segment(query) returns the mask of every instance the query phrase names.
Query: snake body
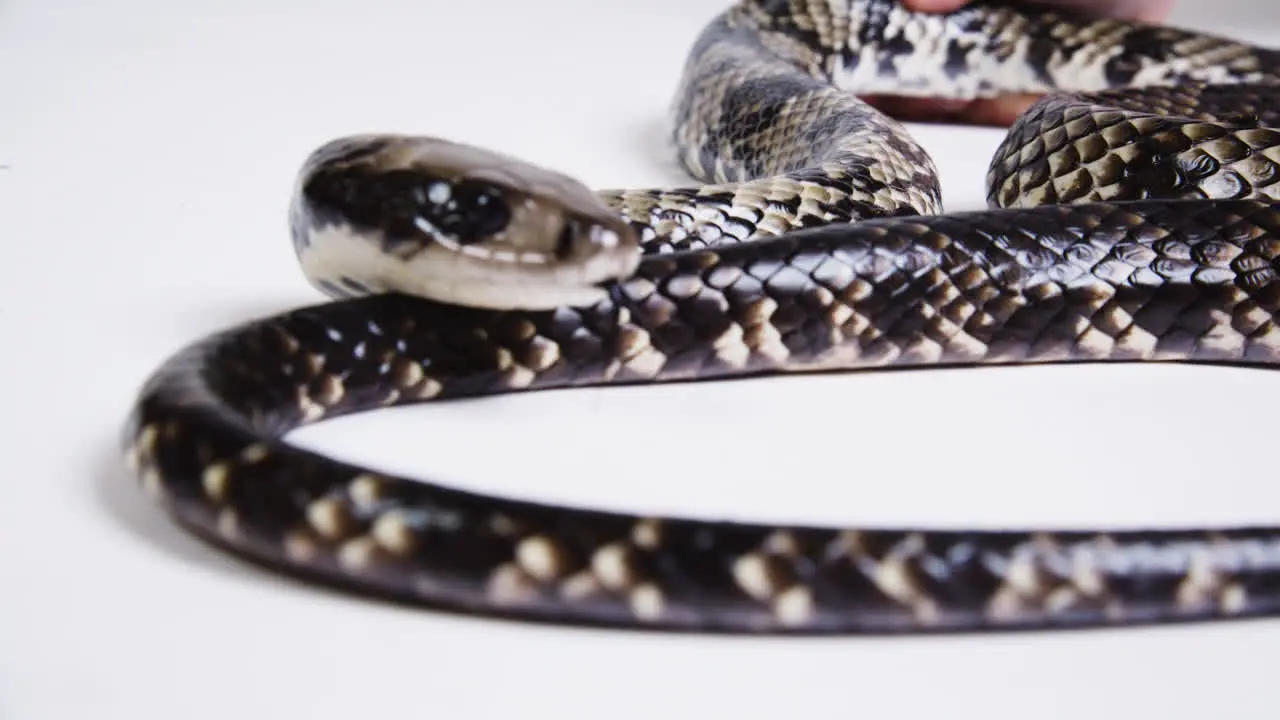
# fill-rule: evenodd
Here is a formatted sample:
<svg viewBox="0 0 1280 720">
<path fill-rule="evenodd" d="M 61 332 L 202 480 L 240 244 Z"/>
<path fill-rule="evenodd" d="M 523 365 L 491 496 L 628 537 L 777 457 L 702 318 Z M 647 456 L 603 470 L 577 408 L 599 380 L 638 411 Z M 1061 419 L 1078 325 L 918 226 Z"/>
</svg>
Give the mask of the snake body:
<svg viewBox="0 0 1280 720">
<path fill-rule="evenodd" d="M 1280 367 L 1280 63 L 1276 51 L 1183 31 L 981 3 L 948 15 L 920 15 L 883 0 L 742 0 L 711 22 L 692 48 L 673 106 L 673 139 L 682 162 L 701 184 L 683 188 L 592 191 L 569 178 L 490 151 L 422 136 L 355 136 L 324 144 L 303 164 L 291 217 L 295 250 L 309 279 L 336 300 L 227 329 L 178 351 L 146 381 L 126 427 L 125 454 L 146 489 L 186 528 L 222 547 L 284 572 L 438 608 L 577 624 L 729 632 L 863 633 L 1118 625 L 1280 614 L 1280 526 L 1117 530 L 1015 528 L 998 531 L 770 525 L 604 512 L 484 495 L 343 463 L 287 443 L 286 433 L 305 423 L 385 406 L 531 390 L 830 370 L 1073 361 L 1185 361 Z M 1050 92 L 1013 126 L 987 172 L 991 210 L 944 213 L 933 163 L 902 126 L 860 102 L 850 91 L 971 97 L 1006 91 Z"/>
</svg>

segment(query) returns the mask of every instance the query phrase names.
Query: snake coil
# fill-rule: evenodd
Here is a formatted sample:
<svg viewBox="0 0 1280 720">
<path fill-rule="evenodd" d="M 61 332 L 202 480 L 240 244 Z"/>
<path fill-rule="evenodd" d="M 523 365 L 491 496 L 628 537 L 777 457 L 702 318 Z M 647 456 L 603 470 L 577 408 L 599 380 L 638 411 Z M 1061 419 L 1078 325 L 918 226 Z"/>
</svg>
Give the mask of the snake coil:
<svg viewBox="0 0 1280 720">
<path fill-rule="evenodd" d="M 442 608 L 568 623 L 729 632 L 858 633 L 1120 625 L 1280 614 L 1280 528 L 977 531 L 775 526 L 609 513 L 482 495 L 339 462 L 286 443 L 286 432 L 306 423 L 390 405 L 541 389 L 845 369 L 1081 361 L 1174 361 L 1280 367 L 1280 58 L 1277 51 L 1186 31 L 981 2 L 947 15 L 914 14 L 887 0 L 741 0 L 710 23 L 692 48 L 672 109 L 674 146 L 698 186 L 594 192 L 567 177 L 482 149 L 420 136 L 363 136 L 338 139 L 316 150 L 302 167 L 290 216 L 294 247 L 307 278 L 336 300 L 227 329 L 177 352 L 146 381 L 127 424 L 125 451 L 144 488 L 186 528 L 218 545 L 284 572 Z M 1048 94 L 1011 127 L 988 170 L 990 210 L 943 213 L 935 166 L 902 125 L 865 105 L 854 92 L 973 97 L 1013 91 Z"/>
</svg>

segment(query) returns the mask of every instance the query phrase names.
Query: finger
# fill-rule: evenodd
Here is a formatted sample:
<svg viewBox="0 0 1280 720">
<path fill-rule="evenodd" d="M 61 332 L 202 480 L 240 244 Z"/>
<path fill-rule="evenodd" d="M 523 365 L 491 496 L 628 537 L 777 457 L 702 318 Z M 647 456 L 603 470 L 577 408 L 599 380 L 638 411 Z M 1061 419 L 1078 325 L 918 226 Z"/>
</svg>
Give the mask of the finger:
<svg viewBox="0 0 1280 720">
<path fill-rule="evenodd" d="M 1034 94 L 1010 94 L 992 98 L 975 100 L 961 111 L 960 119 L 965 122 L 981 125 L 1008 127 L 1033 104 L 1042 96 Z"/>
<path fill-rule="evenodd" d="M 1031 4 L 1047 6 L 1098 17 L 1147 22 L 1159 22 L 1165 20 L 1171 12 L 1176 0 L 1026 0 Z"/>
<path fill-rule="evenodd" d="M 1148 22 L 1161 22 L 1170 15 L 1177 0 L 1024 0 L 1029 4 L 1048 6 L 1074 12 L 1101 17 Z M 908 9 L 921 12 L 940 13 L 952 12 L 970 4 L 973 0 L 904 0 L 904 4 Z"/>
<path fill-rule="evenodd" d="M 1041 96 L 1032 94 L 1014 94 L 993 98 L 968 101 L 882 95 L 864 96 L 864 100 L 877 109 L 899 120 L 910 122 L 942 122 L 1007 127 L 1034 102 Z"/>
<path fill-rule="evenodd" d="M 971 101 L 883 95 L 870 95 L 861 97 L 866 102 L 887 115 L 903 121 L 920 122 L 963 122 L 963 114 L 970 105 Z"/>
<path fill-rule="evenodd" d="M 921 12 L 940 13 L 944 13 L 954 11 L 967 5 L 973 0 L 904 0 L 904 5 L 910 10 Z"/>
</svg>

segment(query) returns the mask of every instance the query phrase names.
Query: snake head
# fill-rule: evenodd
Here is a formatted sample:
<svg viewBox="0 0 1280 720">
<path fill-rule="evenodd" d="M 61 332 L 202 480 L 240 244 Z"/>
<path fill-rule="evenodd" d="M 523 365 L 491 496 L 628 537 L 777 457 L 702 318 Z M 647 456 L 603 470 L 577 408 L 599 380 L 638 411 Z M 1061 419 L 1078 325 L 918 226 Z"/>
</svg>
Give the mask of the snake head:
<svg viewBox="0 0 1280 720">
<path fill-rule="evenodd" d="M 338 139 L 321 146 L 308 157 L 299 175 L 291 208 L 291 227 L 295 250 L 309 282 L 331 295 L 342 296 L 379 292 L 398 292 L 450 303 L 495 309 L 546 309 L 567 305 L 590 305 L 605 297 L 604 283 L 631 275 L 640 261 L 639 240 L 631 226 L 587 187 L 567 176 L 488 150 L 428 137 L 365 134 Z"/>
</svg>

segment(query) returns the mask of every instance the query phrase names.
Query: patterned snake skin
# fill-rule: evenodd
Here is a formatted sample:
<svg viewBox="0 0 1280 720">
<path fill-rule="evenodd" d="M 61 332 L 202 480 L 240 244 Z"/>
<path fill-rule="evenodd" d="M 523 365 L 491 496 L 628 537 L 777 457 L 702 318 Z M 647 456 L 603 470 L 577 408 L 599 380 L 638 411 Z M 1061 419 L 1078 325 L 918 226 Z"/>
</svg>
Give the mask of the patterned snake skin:
<svg viewBox="0 0 1280 720">
<path fill-rule="evenodd" d="M 481 150 L 427 138 L 375 136 L 338 139 L 314 152 L 300 174 L 292 218 L 294 245 L 308 278 L 338 300 L 235 327 L 177 352 L 144 385 L 127 427 L 126 454 L 146 490 L 186 528 L 222 547 L 273 568 L 343 587 L 451 610 L 578 624 L 726 632 L 861 633 L 1120 625 L 1280 614 L 1280 526 L 1201 529 L 943 531 L 903 528 L 784 527 L 598 512 L 470 493 L 338 462 L 286 443 L 285 433 L 303 424 L 383 406 L 529 390 L 837 369 L 1075 361 L 1182 361 L 1280 367 L 1280 58 L 1278 52 L 1182 31 L 981 4 L 947 15 L 917 15 L 884 0 L 743 0 L 712 22 L 692 49 L 673 107 L 678 154 L 700 187 L 593 192 L 562 176 Z M 934 164 L 902 126 L 865 106 L 848 91 L 961 97 L 1056 89 L 1015 123 L 988 170 L 990 210 L 943 214 Z"/>
</svg>

